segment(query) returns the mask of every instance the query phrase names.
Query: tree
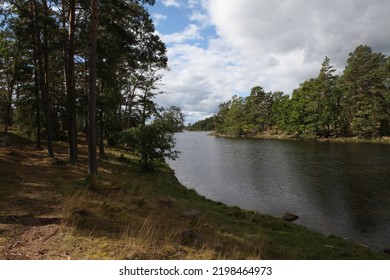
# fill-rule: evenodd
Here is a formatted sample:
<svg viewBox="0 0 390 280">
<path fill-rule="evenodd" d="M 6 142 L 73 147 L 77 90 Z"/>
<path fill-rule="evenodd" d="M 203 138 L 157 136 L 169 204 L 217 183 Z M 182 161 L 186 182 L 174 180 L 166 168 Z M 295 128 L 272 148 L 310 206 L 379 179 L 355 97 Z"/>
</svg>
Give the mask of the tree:
<svg viewBox="0 0 390 280">
<path fill-rule="evenodd" d="M 265 130 L 269 130 L 271 125 L 271 110 L 272 104 L 271 93 L 266 93 L 262 87 L 257 86 L 252 88 L 249 96 L 245 100 L 245 109 L 244 107 L 246 118 L 246 131 L 250 134 L 256 134 Z"/>
<path fill-rule="evenodd" d="M 1 30 L 0 37 L 0 80 L 1 84 L 0 88 L 1 92 L 0 99 L 1 105 L 3 112 L 4 128 L 4 132 L 7 133 L 8 131 L 8 127 L 12 125 L 12 108 L 13 98 L 15 87 L 18 77 L 18 73 L 21 68 L 21 52 L 18 41 L 14 37 L 11 30 Z"/>
<path fill-rule="evenodd" d="M 351 134 L 363 137 L 374 137 L 380 135 L 383 126 L 388 118 L 386 106 L 386 98 L 384 95 L 386 91 L 384 66 L 386 62 L 385 56 L 380 53 L 374 53 L 370 47 L 366 45 L 361 45 L 356 48 L 354 52 L 349 55 L 348 63 L 339 81 L 339 85 L 344 94 L 342 99 L 343 113 L 343 126 L 345 134 Z"/>
<path fill-rule="evenodd" d="M 34 45 L 34 52 L 36 71 L 39 90 L 41 93 L 41 100 L 43 104 L 43 108 L 47 140 L 48 157 L 54 157 L 53 144 L 53 130 L 52 121 L 51 100 L 49 90 L 50 90 L 49 81 L 49 21 L 51 21 L 49 17 L 49 12 L 46 0 L 43 0 L 41 4 L 36 0 L 30 0 L 30 14 L 32 17 L 33 23 Z"/>
<path fill-rule="evenodd" d="M 229 104 L 228 103 L 229 106 L 224 117 L 220 132 L 230 134 L 228 135 L 240 136 L 244 134 L 245 116 L 244 108 L 245 104 L 245 100 L 241 97 L 234 96 Z"/>
<path fill-rule="evenodd" d="M 171 128 L 171 132 L 182 132 L 185 126 L 184 123 L 184 115 L 182 112 L 180 107 L 176 106 L 172 106 L 166 110 L 163 107 L 162 119 L 166 121 L 167 123 Z"/>
<path fill-rule="evenodd" d="M 154 0 L 86 1 L 76 1 L 28 0 L 12 1 L 1 1 L 0 44 L 0 71 L 1 115 L 8 127 L 12 118 L 25 133 L 37 136 L 37 146 L 40 147 L 41 131 L 47 137 L 48 151 L 49 156 L 54 156 L 52 141 L 67 136 L 69 144 L 70 164 L 75 164 L 77 160 L 77 130 L 86 130 L 89 143 L 89 174 L 94 177 L 97 173 L 96 150 L 96 134 L 98 134 L 100 155 L 104 155 L 104 141 L 113 146 L 120 131 L 128 127 L 146 125 L 152 117 L 157 118 L 160 112 L 153 96 L 162 93 L 158 89 L 158 83 L 161 78 L 159 71 L 167 67 L 166 47 L 155 32 L 154 25 L 144 4 L 154 4 Z M 99 7 L 99 33 L 97 33 L 98 24 L 97 13 Z"/>
<path fill-rule="evenodd" d="M 341 96 L 340 92 L 337 87 L 337 76 L 333 74 L 336 70 L 330 65 L 330 59 L 326 56 L 321 66 L 319 75 L 316 79 L 317 84 L 316 86 L 317 98 L 320 105 L 319 110 L 319 129 L 318 133 L 322 136 L 336 135 L 338 132 L 340 112 L 341 112 L 341 107 L 340 102 Z"/>
<path fill-rule="evenodd" d="M 219 104 L 219 110 L 215 116 L 215 123 L 216 131 L 219 133 L 225 133 L 224 124 L 226 116 L 230 109 L 232 101 L 230 99 L 230 101 Z"/>
<path fill-rule="evenodd" d="M 385 114 L 387 117 L 382 120 L 381 125 L 381 134 L 386 136 L 390 136 L 390 57 L 387 57 L 386 62 L 382 70 L 383 70 L 384 76 L 384 80 L 383 82 L 385 86 L 385 89 L 383 93 L 384 97 L 385 101 L 384 99 Z"/>
<path fill-rule="evenodd" d="M 1 38 L 0 73 L 6 76 L 0 79 L 3 82 L 1 87 L 4 93 L 4 107 L 5 130 L 15 121 L 19 128 L 30 135 L 36 134 L 37 140 L 37 147 L 41 150 L 41 101 L 39 88 L 37 63 L 35 57 L 35 50 L 31 47 L 35 45 L 35 32 L 31 32 L 34 28 L 34 12 L 32 7 L 32 1 L 20 1 L 16 2 L 8 2 L 8 5 L 4 5 L 1 16 L 3 20 L 0 28 Z"/>
<path fill-rule="evenodd" d="M 156 163 L 164 162 L 166 158 L 174 160 L 178 157 L 179 152 L 174 150 L 175 143 L 171 125 L 171 123 L 164 119 L 155 119 L 152 123 L 142 126 L 136 127 L 123 131 L 120 135 L 122 143 L 131 148 L 133 152 L 139 156 L 142 168 L 145 171 L 151 171 Z"/>
<path fill-rule="evenodd" d="M 75 65 L 74 61 L 75 51 L 75 29 L 76 5 L 75 0 L 69 0 L 67 9 L 68 11 L 67 16 L 64 15 L 64 27 L 66 27 L 65 22 L 67 17 L 67 24 L 68 30 L 66 38 L 65 51 L 65 64 L 66 84 L 67 100 L 68 122 L 68 136 L 69 150 L 70 162 L 73 166 L 77 161 L 77 128 L 76 105 L 76 95 L 75 72 Z M 66 6 L 64 1 L 63 4 L 63 13 L 65 14 Z"/>
<path fill-rule="evenodd" d="M 291 133 L 290 120 L 289 115 L 291 110 L 290 108 L 291 104 L 289 96 L 284 94 L 284 93 L 279 91 L 272 94 L 271 120 L 271 124 L 274 129 Z"/>
<path fill-rule="evenodd" d="M 98 14 L 98 5 L 97 0 L 91 0 L 91 6 L 90 29 L 90 37 L 89 66 L 89 90 L 88 113 L 89 117 L 88 130 L 88 175 L 92 178 L 96 177 L 98 172 L 97 167 L 96 140 L 97 135 L 96 120 L 96 98 L 97 94 L 96 89 L 96 70 L 97 48 L 97 36 Z"/>
<path fill-rule="evenodd" d="M 292 96 L 291 101 L 291 105 L 290 120 L 291 126 L 296 134 L 300 135 L 304 134 L 306 138 L 307 137 L 312 137 L 316 136 L 319 126 L 319 102 L 316 97 L 316 79 L 309 79 L 302 83 L 301 83 L 299 88 L 294 90 Z"/>
<path fill-rule="evenodd" d="M 155 33 L 153 24 L 145 8 L 137 3 L 152 3 L 152 1 L 119 1 L 114 3 L 109 1 L 99 4 L 101 12 L 97 59 L 98 109 L 99 139 L 99 154 L 104 155 L 104 137 L 110 145 L 115 144 L 117 134 L 123 129 L 135 126 L 140 122 L 144 124 L 153 115 L 158 114 L 158 107 L 153 99 L 156 95 L 162 93 L 157 90 L 157 84 L 161 77 L 158 71 L 167 67 L 166 47 Z"/>
<path fill-rule="evenodd" d="M 215 131 L 216 129 L 216 117 L 214 114 L 214 116 L 207 118 L 203 120 L 198 121 L 191 125 L 192 124 L 188 124 L 187 129 L 191 131 Z"/>
</svg>

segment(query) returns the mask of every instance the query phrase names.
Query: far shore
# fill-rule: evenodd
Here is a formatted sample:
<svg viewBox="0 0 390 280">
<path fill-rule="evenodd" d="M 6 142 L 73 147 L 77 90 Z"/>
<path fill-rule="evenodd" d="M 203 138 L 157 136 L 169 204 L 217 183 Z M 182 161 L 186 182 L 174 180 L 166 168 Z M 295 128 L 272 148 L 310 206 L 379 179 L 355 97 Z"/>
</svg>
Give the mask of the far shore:
<svg viewBox="0 0 390 280">
<path fill-rule="evenodd" d="M 386 144 L 390 144 L 390 137 L 373 138 L 365 139 L 367 138 L 351 137 L 347 137 L 317 138 L 306 138 L 303 136 L 292 135 L 286 134 L 275 134 L 267 133 L 257 134 L 253 136 L 244 135 L 240 136 L 226 134 L 218 133 L 210 130 L 208 136 L 212 136 L 224 138 L 237 138 L 260 139 L 266 139 L 289 140 L 301 140 L 305 141 L 324 142 L 347 143 L 365 143 Z"/>
</svg>

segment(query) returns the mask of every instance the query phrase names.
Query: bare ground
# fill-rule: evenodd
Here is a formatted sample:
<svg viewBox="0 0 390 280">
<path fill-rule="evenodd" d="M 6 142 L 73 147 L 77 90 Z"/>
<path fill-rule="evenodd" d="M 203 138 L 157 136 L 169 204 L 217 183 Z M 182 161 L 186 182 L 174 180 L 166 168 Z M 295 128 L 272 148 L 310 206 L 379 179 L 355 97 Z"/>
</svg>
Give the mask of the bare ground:
<svg viewBox="0 0 390 280">
<path fill-rule="evenodd" d="M 54 256 L 50 251 L 59 241 L 62 229 L 62 194 L 56 189 L 60 182 L 74 180 L 74 168 L 66 164 L 66 147 L 58 147 L 55 159 L 48 158 L 45 151 L 38 151 L 32 143 L 27 143 L 22 139 L 1 134 L 0 139 L 8 145 L 0 148 L 0 174 L 1 180 L 0 187 L 0 259 L 66 259 L 70 257 L 64 252 L 57 252 Z"/>
</svg>

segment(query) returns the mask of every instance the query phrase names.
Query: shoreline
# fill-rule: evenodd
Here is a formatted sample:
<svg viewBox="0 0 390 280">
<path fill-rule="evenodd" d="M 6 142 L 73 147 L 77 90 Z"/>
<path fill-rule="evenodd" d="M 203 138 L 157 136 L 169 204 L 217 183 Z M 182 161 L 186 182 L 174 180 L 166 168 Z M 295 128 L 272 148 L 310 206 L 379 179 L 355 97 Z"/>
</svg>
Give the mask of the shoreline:
<svg viewBox="0 0 390 280">
<path fill-rule="evenodd" d="M 211 136 L 223 138 L 242 139 L 260 139 L 283 140 L 306 141 L 324 143 L 328 142 L 333 143 L 360 143 L 383 144 L 390 144 L 390 137 L 385 137 L 368 139 L 356 137 L 347 137 L 325 138 L 306 138 L 292 135 L 282 134 L 259 134 L 252 136 L 236 136 L 232 135 L 213 132 L 211 132 L 207 135 Z M 204 131 L 207 132 L 209 131 Z"/>
<path fill-rule="evenodd" d="M 343 259 L 390 259 L 390 255 L 362 246 L 335 236 L 327 236 L 310 230 L 303 226 L 261 213 L 228 206 L 211 200 L 182 185 L 168 165 L 160 165 L 153 174 L 139 171 L 136 159 L 131 155 L 116 149 L 107 149 L 107 159 L 99 161 L 99 179 L 92 184 L 85 177 L 87 166 L 86 147 L 80 147 L 80 160 L 75 167 L 67 164 L 67 145 L 56 143 L 56 161 L 48 158 L 45 151 L 36 150 L 33 143 L 21 138 L 11 137 L 6 141 L 12 145 L 0 148 L 0 169 L 4 170 L 0 184 L 0 201 L 2 213 L 0 220 L 0 259 L 48 259 L 52 260 L 67 259 L 107 260 L 118 259 L 169 259 L 173 260 L 188 259 L 300 259 L 338 260 Z"/>
</svg>

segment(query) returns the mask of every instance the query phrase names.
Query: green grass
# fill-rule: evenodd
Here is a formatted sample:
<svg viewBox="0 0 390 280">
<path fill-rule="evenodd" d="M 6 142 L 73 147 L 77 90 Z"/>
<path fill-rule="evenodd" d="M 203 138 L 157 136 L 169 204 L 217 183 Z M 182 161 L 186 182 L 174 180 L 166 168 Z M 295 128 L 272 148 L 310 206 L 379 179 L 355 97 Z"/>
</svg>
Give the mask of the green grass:
<svg viewBox="0 0 390 280">
<path fill-rule="evenodd" d="M 211 201 L 196 194 L 194 191 L 185 189 L 177 180 L 172 172 L 165 167 L 153 175 L 155 182 L 152 188 L 152 193 L 157 196 L 167 196 L 172 198 L 180 205 L 189 209 L 194 208 L 199 210 L 205 214 L 209 220 L 216 224 L 224 234 L 241 238 L 251 243 L 261 239 L 262 257 L 268 259 L 389 259 L 389 256 L 366 248 L 354 243 L 346 241 L 341 238 L 333 236 L 327 237 L 321 234 L 307 230 L 305 227 L 289 223 L 277 218 L 250 211 L 243 210 L 237 207 L 228 207 L 223 204 Z"/>
<path fill-rule="evenodd" d="M 0 239 L 0 259 L 11 254 L 32 258 L 55 259 L 239 259 L 390 259 L 390 256 L 333 236 L 328 237 L 308 230 L 304 227 L 286 222 L 280 219 L 211 201 L 186 188 L 179 183 L 172 170 L 166 165 L 161 165 L 152 173 L 142 172 L 138 166 L 136 158 L 122 151 L 114 149 L 107 149 L 107 159 L 99 160 L 99 177 L 92 186 L 86 178 L 87 169 L 86 146 L 80 146 L 80 161 L 75 167 L 54 165 L 47 157 L 44 151 L 36 151 L 30 141 L 11 134 L 8 139 L 17 145 L 0 150 L 0 167 L 1 172 L 0 189 L 1 219 L 8 220 L 7 216 L 25 217 L 32 214 L 35 218 L 55 217 L 61 219 L 61 225 L 51 225 L 50 230 L 40 224 L 32 228 L 17 224 L 2 224 L 0 219 L 0 229 L 5 237 Z M 44 242 L 39 239 L 14 246 L 14 240 L 20 240 L 31 232 L 31 236 L 42 236 Z M 201 217 L 183 217 L 182 213 L 195 208 L 202 213 Z M 66 147 L 61 144 L 55 148 L 57 158 L 66 158 Z"/>
</svg>

